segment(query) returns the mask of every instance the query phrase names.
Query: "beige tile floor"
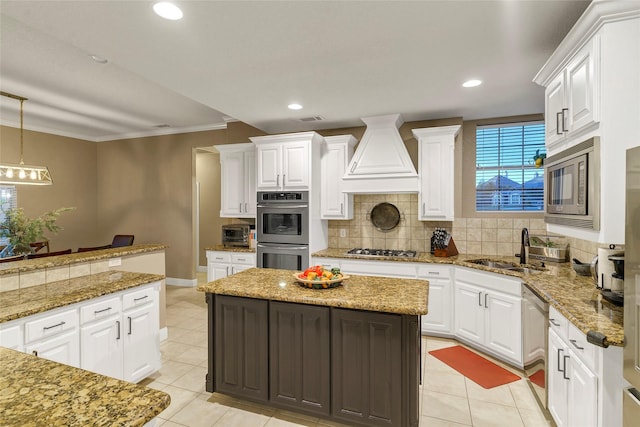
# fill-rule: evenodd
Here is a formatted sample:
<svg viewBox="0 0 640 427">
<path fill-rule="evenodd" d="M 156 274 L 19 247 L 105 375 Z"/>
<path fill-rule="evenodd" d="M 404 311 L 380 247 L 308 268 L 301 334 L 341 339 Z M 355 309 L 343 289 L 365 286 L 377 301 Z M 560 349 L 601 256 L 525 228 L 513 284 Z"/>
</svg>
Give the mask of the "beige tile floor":
<svg viewBox="0 0 640 427">
<path fill-rule="evenodd" d="M 339 424 L 286 411 L 278 410 L 217 394 L 207 393 L 204 388 L 207 356 L 206 321 L 206 306 L 203 294 L 192 288 L 167 286 L 167 322 L 170 338 L 161 344 L 163 366 L 160 371 L 141 383 L 171 394 L 171 405 L 159 415 L 158 425 L 165 427 L 180 426 L 198 427 L 203 426 L 229 426 L 246 427 L 341 426 Z M 491 389 L 484 389 L 427 353 L 431 350 L 457 345 L 457 341 L 423 336 L 424 358 L 423 383 L 420 387 L 420 426 L 542 426 L 549 426 L 538 406 L 525 379 Z M 199 275 L 199 280 L 205 280 L 204 275 Z"/>
</svg>

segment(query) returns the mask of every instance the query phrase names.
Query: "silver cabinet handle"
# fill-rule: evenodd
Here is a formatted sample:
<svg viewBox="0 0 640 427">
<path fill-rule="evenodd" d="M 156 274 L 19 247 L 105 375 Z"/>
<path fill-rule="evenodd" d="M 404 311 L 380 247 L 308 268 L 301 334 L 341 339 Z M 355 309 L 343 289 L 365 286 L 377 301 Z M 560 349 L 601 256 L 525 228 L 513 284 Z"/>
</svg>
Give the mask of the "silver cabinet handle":
<svg viewBox="0 0 640 427">
<path fill-rule="evenodd" d="M 283 174 L 283 184 L 281 185 L 285 186 L 286 184 L 286 176 L 287 175 Z"/>
<path fill-rule="evenodd" d="M 107 307 L 107 308 L 100 310 L 94 310 L 94 314 L 97 314 L 108 311 L 112 309 L 111 307 Z"/>
<path fill-rule="evenodd" d="M 132 319 L 129 315 L 128 320 L 129 327 L 128 334 L 129 335 L 133 334 L 132 333 Z"/>
<path fill-rule="evenodd" d="M 487 308 L 488 308 L 487 302 L 487 298 L 488 294 L 486 293 L 485 292 L 484 299 L 484 307 Z"/>
<path fill-rule="evenodd" d="M 549 321 L 552 325 L 556 326 L 560 326 L 560 323 L 556 323 L 555 320 L 556 319 L 550 318 Z"/>
<path fill-rule="evenodd" d="M 238 261 L 247 261 L 243 258 L 237 258 Z"/>
<path fill-rule="evenodd" d="M 148 298 L 148 295 L 144 295 L 144 296 L 138 298 L 134 298 L 134 302 L 137 302 L 145 299 Z"/>
<path fill-rule="evenodd" d="M 228 277 L 229 273 L 229 266 L 226 266 L 226 274 Z"/>
<path fill-rule="evenodd" d="M 280 185 L 279 180 L 279 176 L 281 175 L 277 174 L 277 177 L 276 186 L 279 186 Z"/>
<path fill-rule="evenodd" d="M 239 203 L 239 212 L 242 212 L 242 203 Z"/>
<path fill-rule="evenodd" d="M 245 213 L 248 212 L 248 205 L 245 201 L 244 206 L 244 211 Z"/>
<path fill-rule="evenodd" d="M 440 272 L 436 272 L 430 271 L 427 273 L 430 275 L 440 275 Z"/>
<path fill-rule="evenodd" d="M 354 162 L 350 170 L 351 173 L 353 173 L 357 165 L 357 162 Z"/>
<path fill-rule="evenodd" d="M 561 352 L 565 352 L 564 351 L 563 349 L 558 349 L 557 352 L 557 371 L 560 372 L 564 372 L 564 368 L 563 367 L 561 370 L 560 365 Z"/>
<path fill-rule="evenodd" d="M 560 118 L 561 118 L 563 113 L 561 112 L 557 112 L 556 115 L 556 134 L 559 135 L 563 135 L 562 128 L 563 130 L 563 126 L 560 125 Z"/>
<path fill-rule="evenodd" d="M 482 292 L 478 292 L 478 302 L 479 306 L 482 306 L 481 298 Z"/>
<path fill-rule="evenodd" d="M 119 340 L 121 339 L 120 325 L 120 321 L 116 321 L 117 329 L 117 335 L 116 339 Z"/>
<path fill-rule="evenodd" d="M 223 260 L 223 258 L 221 257 L 217 257 L 214 259 L 219 260 Z"/>
<path fill-rule="evenodd" d="M 426 216 L 426 204 L 427 203 L 423 202 L 422 207 L 422 215 L 425 216 Z"/>
<path fill-rule="evenodd" d="M 45 326 L 44 325 L 43 330 L 47 330 L 55 328 L 63 325 L 67 323 L 63 321 L 60 322 L 60 323 L 50 326 Z"/>
<path fill-rule="evenodd" d="M 565 114 L 566 111 L 568 114 L 568 108 L 563 108 L 562 111 L 562 130 L 563 132 L 567 132 L 569 130 L 565 128 L 566 119 Z"/>
<path fill-rule="evenodd" d="M 34 356 L 38 357 L 38 353 L 37 350 L 33 350 L 32 353 Z"/>
<path fill-rule="evenodd" d="M 341 215 L 345 214 L 344 213 L 344 203 L 341 203 L 340 206 L 341 206 L 340 211 Z"/>
<path fill-rule="evenodd" d="M 576 340 L 570 339 L 570 341 L 576 349 L 583 350 L 584 350 L 584 347 L 580 347 L 580 346 L 576 344 L 577 342 Z"/>
<path fill-rule="evenodd" d="M 563 374 L 563 378 L 567 380 L 571 380 L 570 379 L 567 375 L 567 359 L 570 359 L 570 356 L 566 355 L 564 356 L 563 357 L 564 367 Z"/>
</svg>

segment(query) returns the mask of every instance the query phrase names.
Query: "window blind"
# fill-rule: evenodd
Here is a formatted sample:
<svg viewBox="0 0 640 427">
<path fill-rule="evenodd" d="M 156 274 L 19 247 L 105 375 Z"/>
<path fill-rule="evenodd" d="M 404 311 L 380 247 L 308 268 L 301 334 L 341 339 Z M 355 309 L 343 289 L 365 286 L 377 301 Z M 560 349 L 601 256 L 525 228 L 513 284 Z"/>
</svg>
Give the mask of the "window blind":
<svg viewBox="0 0 640 427">
<path fill-rule="evenodd" d="M 544 122 L 529 122 L 525 123 L 485 126 L 478 126 L 476 133 L 476 211 L 542 211 L 544 206 L 544 172 L 542 168 L 536 168 L 534 158 L 537 153 L 545 153 L 544 138 Z"/>
</svg>

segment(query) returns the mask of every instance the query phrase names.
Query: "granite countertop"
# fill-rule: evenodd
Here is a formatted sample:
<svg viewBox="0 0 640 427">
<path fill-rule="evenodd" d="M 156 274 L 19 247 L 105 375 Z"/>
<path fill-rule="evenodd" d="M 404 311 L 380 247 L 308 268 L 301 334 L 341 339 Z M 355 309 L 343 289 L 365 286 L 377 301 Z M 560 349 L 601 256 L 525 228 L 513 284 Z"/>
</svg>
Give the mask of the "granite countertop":
<svg viewBox="0 0 640 427">
<path fill-rule="evenodd" d="M 169 246 L 161 244 L 142 244 L 130 246 L 83 252 L 77 252 L 66 255 L 62 255 L 40 258 L 2 263 L 0 263 L 0 275 L 11 274 L 61 266 L 72 264 L 113 258 L 142 253 L 158 251 L 166 249 Z"/>
<path fill-rule="evenodd" d="M 0 424 L 5 427 L 56 426 L 142 426 L 154 418 L 170 405 L 170 396 L 163 392 L 51 361 L 0 347 Z"/>
<path fill-rule="evenodd" d="M 116 271 L 109 271 L 60 281 L 52 282 L 41 285 L 4 292 L 0 292 L 0 323 L 9 321 L 94 298 L 164 279 L 164 276 L 152 274 Z"/>
<path fill-rule="evenodd" d="M 256 253 L 256 249 L 255 248 L 243 247 L 225 247 L 225 246 L 221 244 L 209 247 L 205 247 L 205 251 L 221 251 L 230 252 L 251 253 Z"/>
<path fill-rule="evenodd" d="M 299 285 L 294 278 L 295 272 L 289 270 L 252 268 L 242 272 L 198 286 L 197 291 L 218 294 L 308 304 L 410 315 L 427 315 L 428 297 L 428 281 L 423 280 L 352 275 L 345 279 L 342 286 L 329 289 L 310 289 Z"/>
<path fill-rule="evenodd" d="M 488 267 L 468 262 L 474 259 L 488 259 L 519 263 L 519 259 L 515 257 L 485 256 L 481 255 L 467 254 L 450 257 L 436 257 L 429 253 L 418 253 L 415 258 L 404 258 L 376 257 L 356 255 L 347 255 L 345 249 L 336 249 L 330 248 L 311 254 L 315 257 L 419 263 L 450 264 L 517 277 L 537 295 L 556 309 L 585 334 L 598 333 L 605 336 L 604 345 L 624 346 L 623 308 L 615 306 L 602 299 L 591 277 L 578 276 L 572 268 L 570 263 L 556 263 L 546 262 L 546 270 L 542 272 L 529 271 L 525 272 L 518 272 Z M 535 264 L 540 264 L 535 260 L 531 261 Z"/>
</svg>

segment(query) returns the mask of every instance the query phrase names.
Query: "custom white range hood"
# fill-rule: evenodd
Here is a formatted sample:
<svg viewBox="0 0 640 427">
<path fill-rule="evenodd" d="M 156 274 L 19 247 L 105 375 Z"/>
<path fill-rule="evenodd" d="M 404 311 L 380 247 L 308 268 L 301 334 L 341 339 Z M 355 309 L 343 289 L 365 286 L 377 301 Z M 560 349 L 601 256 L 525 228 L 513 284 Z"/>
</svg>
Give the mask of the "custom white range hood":
<svg viewBox="0 0 640 427">
<path fill-rule="evenodd" d="M 347 193 L 414 193 L 419 191 L 419 178 L 411 159 L 398 130 L 403 123 L 400 113 L 389 115 L 369 117 L 361 119 L 367 126 L 364 134 L 343 177 L 343 191 Z"/>
</svg>

